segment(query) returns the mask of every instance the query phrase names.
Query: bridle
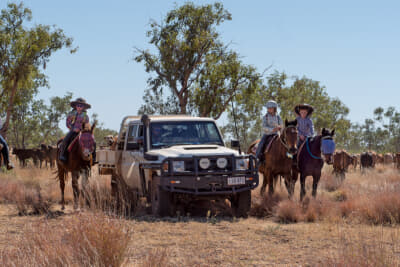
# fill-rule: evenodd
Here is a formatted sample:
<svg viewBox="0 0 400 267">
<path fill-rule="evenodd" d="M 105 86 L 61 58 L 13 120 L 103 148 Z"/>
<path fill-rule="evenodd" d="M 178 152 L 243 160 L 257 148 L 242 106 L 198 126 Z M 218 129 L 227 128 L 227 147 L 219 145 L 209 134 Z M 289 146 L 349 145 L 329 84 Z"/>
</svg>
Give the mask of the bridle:
<svg viewBox="0 0 400 267">
<path fill-rule="evenodd" d="M 308 153 L 313 159 L 322 160 L 322 157 L 320 157 L 313 155 L 309 146 L 309 141 L 310 137 L 307 137 L 306 140 L 306 148 Z M 324 140 L 333 140 L 333 137 L 329 135 L 325 136 L 322 137 L 322 135 L 320 139 L 321 141 L 320 148 L 320 152 L 323 153 L 323 147 L 322 149 L 323 141 Z"/>
<path fill-rule="evenodd" d="M 290 148 L 287 143 L 286 136 L 286 130 L 290 128 L 295 128 L 297 133 L 297 127 L 293 125 L 288 125 L 290 126 L 286 126 L 282 131 L 282 133 L 279 137 L 281 143 L 285 148 L 289 154 L 293 155 L 297 153 L 295 153 L 293 154 L 289 152 L 290 150 Z"/>
</svg>

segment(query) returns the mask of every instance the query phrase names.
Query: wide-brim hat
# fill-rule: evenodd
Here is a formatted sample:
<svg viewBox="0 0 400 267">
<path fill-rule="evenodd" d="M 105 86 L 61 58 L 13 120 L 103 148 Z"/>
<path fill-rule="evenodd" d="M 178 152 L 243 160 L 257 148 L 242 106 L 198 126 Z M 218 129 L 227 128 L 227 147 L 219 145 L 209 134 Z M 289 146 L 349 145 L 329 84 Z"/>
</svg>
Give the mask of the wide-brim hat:
<svg viewBox="0 0 400 267">
<path fill-rule="evenodd" d="M 85 99 L 81 98 L 77 98 L 76 100 L 71 102 L 70 104 L 72 108 L 76 108 L 77 103 L 78 104 L 82 104 L 84 107 L 84 109 L 90 109 L 91 107 L 91 105 L 87 103 Z"/>
<path fill-rule="evenodd" d="M 307 116 L 309 116 L 313 113 L 314 109 L 311 105 L 307 104 L 300 104 L 296 106 L 294 110 L 296 114 L 300 116 L 300 109 L 307 109 L 308 113 L 307 111 Z"/>
</svg>

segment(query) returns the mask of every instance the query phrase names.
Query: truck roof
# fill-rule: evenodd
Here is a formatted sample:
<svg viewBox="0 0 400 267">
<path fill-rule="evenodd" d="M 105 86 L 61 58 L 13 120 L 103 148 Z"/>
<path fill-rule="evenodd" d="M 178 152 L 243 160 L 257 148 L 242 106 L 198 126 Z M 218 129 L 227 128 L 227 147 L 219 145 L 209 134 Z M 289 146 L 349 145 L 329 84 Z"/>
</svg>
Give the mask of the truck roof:
<svg viewBox="0 0 400 267">
<path fill-rule="evenodd" d="M 214 119 L 206 117 L 195 117 L 188 115 L 149 115 L 151 122 L 171 121 L 215 121 Z M 135 122 L 140 121 L 141 117 L 142 116 L 129 116 L 129 124 Z"/>
</svg>

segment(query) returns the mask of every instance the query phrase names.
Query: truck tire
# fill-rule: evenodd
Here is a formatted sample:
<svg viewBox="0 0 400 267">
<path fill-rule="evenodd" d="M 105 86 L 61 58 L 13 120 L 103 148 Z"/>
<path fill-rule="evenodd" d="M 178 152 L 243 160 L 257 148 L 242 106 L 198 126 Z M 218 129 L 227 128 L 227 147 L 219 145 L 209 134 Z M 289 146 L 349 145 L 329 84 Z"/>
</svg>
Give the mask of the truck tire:
<svg viewBox="0 0 400 267">
<path fill-rule="evenodd" d="M 251 190 L 245 190 L 247 191 L 240 192 L 233 196 L 231 200 L 231 205 L 233 216 L 237 217 L 237 218 L 241 217 L 246 218 L 248 217 L 248 212 L 250 211 L 251 205 Z"/>
<path fill-rule="evenodd" d="M 126 216 L 128 217 L 133 215 L 136 209 L 138 200 L 137 193 L 129 189 L 128 187 L 120 177 L 115 174 L 113 174 L 111 178 L 111 195 L 114 201 L 115 205 L 115 210 L 117 214 L 121 214 L 122 216 Z"/>
<path fill-rule="evenodd" d="M 174 214 L 174 205 L 172 197 L 170 193 L 171 192 L 164 191 L 160 186 L 159 182 L 153 180 L 151 183 L 151 199 L 152 213 L 153 215 L 162 217 L 167 216 L 173 216 Z"/>
</svg>

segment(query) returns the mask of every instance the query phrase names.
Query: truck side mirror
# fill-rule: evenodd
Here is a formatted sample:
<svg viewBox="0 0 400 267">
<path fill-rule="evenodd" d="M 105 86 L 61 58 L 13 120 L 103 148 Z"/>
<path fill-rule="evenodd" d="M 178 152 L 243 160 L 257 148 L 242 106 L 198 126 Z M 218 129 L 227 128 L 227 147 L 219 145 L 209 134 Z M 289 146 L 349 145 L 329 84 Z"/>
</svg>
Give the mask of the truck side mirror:
<svg viewBox="0 0 400 267">
<path fill-rule="evenodd" d="M 239 148 L 240 147 L 240 143 L 239 140 L 233 139 L 231 141 L 231 147 L 234 148 Z"/>
</svg>

